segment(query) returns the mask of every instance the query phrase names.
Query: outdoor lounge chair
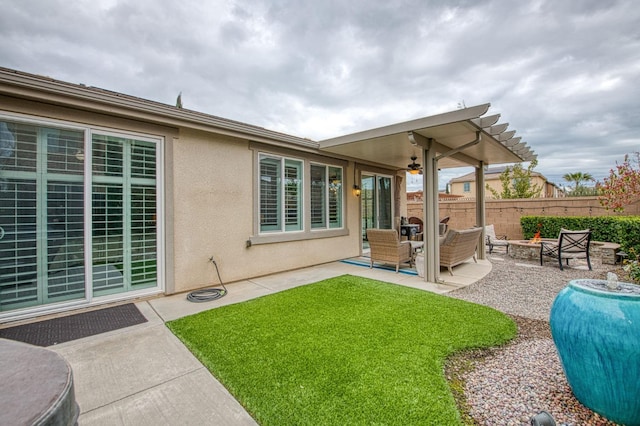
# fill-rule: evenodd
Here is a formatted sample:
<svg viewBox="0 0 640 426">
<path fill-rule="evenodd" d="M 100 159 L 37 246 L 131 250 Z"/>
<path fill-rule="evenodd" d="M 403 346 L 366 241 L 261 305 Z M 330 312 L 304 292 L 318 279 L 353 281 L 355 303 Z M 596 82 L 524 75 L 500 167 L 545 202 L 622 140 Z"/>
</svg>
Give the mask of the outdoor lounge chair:
<svg viewBox="0 0 640 426">
<path fill-rule="evenodd" d="M 453 267 L 465 262 L 469 258 L 473 257 L 473 259 L 477 264 L 476 251 L 480 238 L 483 229 L 478 227 L 464 230 L 460 230 L 450 229 L 442 241 L 439 248 L 440 254 L 440 266 L 446 266 L 452 276 L 453 275 L 452 268 Z"/>
<path fill-rule="evenodd" d="M 398 231 L 391 229 L 379 229 L 371 228 L 367 230 L 367 237 L 370 247 L 370 269 L 375 261 L 395 264 L 398 273 L 400 263 L 409 263 L 410 267 L 412 264 L 412 248 L 409 241 L 399 241 Z"/>
<path fill-rule="evenodd" d="M 543 259 L 545 256 L 558 259 L 560 270 L 563 270 L 562 260 L 565 259 L 567 267 L 570 259 L 586 258 L 589 270 L 592 270 L 590 259 L 589 250 L 591 235 L 591 230 L 586 230 L 574 231 L 562 229 L 557 241 L 542 241 L 540 249 L 540 264 L 543 265 Z"/>
<path fill-rule="evenodd" d="M 485 233 L 486 243 L 489 248 L 490 255 L 495 247 L 504 247 L 507 252 L 509 243 L 506 235 L 496 236 L 495 229 L 493 224 L 485 226 Z"/>
</svg>

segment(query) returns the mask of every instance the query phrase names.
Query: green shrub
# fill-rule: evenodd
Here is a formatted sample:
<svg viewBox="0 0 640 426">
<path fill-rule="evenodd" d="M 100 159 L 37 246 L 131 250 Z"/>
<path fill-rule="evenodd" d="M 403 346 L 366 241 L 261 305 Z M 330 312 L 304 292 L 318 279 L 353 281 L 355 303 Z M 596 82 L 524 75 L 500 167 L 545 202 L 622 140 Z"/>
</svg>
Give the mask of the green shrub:
<svg viewBox="0 0 640 426">
<path fill-rule="evenodd" d="M 628 253 L 632 250 L 636 253 L 640 253 L 640 216 L 566 216 L 562 217 L 550 216 L 523 216 L 520 220 L 524 238 L 531 239 L 539 229 L 543 238 L 557 238 L 561 228 L 575 230 L 590 229 L 592 233 L 592 240 L 618 243 L 624 251 Z"/>
<path fill-rule="evenodd" d="M 634 248 L 630 248 L 628 254 L 629 258 L 625 259 L 623 269 L 627 275 L 627 277 L 631 282 L 640 283 L 640 259 L 637 253 Z"/>
</svg>

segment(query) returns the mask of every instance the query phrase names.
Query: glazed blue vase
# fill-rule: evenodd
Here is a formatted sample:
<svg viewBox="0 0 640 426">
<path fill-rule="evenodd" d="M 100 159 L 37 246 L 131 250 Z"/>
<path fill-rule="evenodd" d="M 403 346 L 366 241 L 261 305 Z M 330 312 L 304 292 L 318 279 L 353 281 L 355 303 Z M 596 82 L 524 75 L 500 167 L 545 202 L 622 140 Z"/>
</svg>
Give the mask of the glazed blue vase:
<svg viewBox="0 0 640 426">
<path fill-rule="evenodd" d="M 627 283 L 617 283 L 617 290 L 609 289 L 605 280 L 580 279 L 571 281 L 556 297 L 551 309 L 550 318 L 551 331 L 565 374 L 575 396 L 582 404 L 612 421 L 627 425 L 640 425 L 640 286 Z"/>
</svg>

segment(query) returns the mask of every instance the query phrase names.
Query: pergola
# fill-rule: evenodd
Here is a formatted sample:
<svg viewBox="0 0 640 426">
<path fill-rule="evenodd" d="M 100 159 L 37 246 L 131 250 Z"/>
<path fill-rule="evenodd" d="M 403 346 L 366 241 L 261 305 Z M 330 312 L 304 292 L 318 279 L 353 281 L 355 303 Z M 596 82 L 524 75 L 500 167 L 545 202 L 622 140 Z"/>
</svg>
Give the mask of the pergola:
<svg viewBox="0 0 640 426">
<path fill-rule="evenodd" d="M 425 256 L 425 282 L 439 282 L 438 195 L 438 169 L 473 166 L 476 174 L 476 204 L 477 226 L 485 226 L 484 169 L 485 165 L 523 162 L 535 159 L 537 155 L 511 130 L 507 130 L 509 123 L 497 124 L 501 114 L 485 116 L 490 107 L 489 103 L 480 105 L 334 138 L 320 141 L 320 150 L 326 151 L 401 170 L 406 170 L 410 156 L 422 154 L 424 199 L 423 200 Z M 484 238 L 481 239 L 478 257 L 484 258 Z"/>
</svg>

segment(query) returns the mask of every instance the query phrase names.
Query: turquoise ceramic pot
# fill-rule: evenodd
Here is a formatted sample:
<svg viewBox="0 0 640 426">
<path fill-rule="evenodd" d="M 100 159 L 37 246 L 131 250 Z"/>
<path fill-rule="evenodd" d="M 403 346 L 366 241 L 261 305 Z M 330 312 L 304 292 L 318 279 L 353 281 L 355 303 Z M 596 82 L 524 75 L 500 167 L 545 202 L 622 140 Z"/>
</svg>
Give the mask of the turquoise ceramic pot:
<svg viewBox="0 0 640 426">
<path fill-rule="evenodd" d="M 605 280 L 572 280 L 557 296 L 551 309 L 550 320 L 551 331 L 568 381 L 577 399 L 587 407 L 613 421 L 627 425 L 640 425 L 640 287 L 626 283 L 619 283 L 618 291 L 607 289 Z"/>
</svg>

